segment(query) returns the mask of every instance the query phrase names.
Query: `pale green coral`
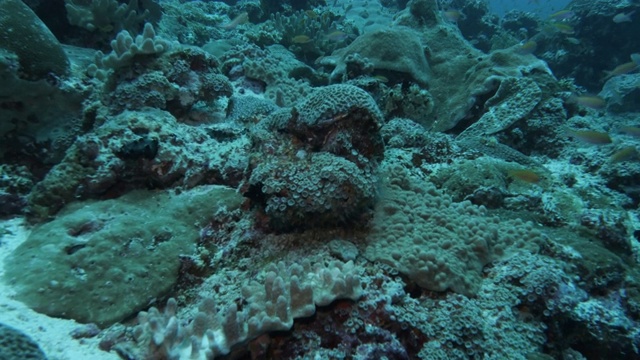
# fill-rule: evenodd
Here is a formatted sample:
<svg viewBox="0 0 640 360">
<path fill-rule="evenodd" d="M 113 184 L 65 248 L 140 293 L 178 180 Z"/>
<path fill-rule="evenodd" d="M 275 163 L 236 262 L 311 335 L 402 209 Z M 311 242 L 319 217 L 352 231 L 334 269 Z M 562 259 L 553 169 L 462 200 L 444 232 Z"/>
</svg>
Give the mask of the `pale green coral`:
<svg viewBox="0 0 640 360">
<path fill-rule="evenodd" d="M 177 194 L 167 191 L 135 191 L 117 199 L 90 203 L 77 203 L 65 209 L 56 219 L 34 230 L 26 241 L 15 250 L 7 260 L 5 279 L 13 285 L 19 299 L 35 310 L 51 316 L 75 319 L 80 322 L 108 325 L 132 315 L 147 305 L 151 300 L 164 295 L 176 284 L 181 255 L 194 252 L 200 229 L 216 211 L 233 210 L 241 204 L 241 198 L 233 189 L 217 186 L 206 186 Z"/>
</svg>

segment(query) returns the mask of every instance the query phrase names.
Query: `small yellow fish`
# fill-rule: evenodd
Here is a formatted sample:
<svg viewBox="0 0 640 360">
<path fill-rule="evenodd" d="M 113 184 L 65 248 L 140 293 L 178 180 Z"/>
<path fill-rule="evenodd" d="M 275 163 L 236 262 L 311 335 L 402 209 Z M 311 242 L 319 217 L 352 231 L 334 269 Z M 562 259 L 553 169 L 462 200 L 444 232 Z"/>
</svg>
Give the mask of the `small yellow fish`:
<svg viewBox="0 0 640 360">
<path fill-rule="evenodd" d="M 613 22 L 616 23 L 630 22 L 632 21 L 631 17 L 635 12 L 635 10 L 628 13 L 620 13 L 614 16 L 613 18 Z"/>
<path fill-rule="evenodd" d="M 519 45 L 518 46 L 516 50 L 517 53 L 524 55 L 532 54 L 537 48 L 537 42 L 533 40 L 529 40 L 529 41 L 523 43 Z"/>
<path fill-rule="evenodd" d="M 318 15 L 315 11 L 311 10 L 306 10 L 305 13 L 308 17 L 312 19 L 316 19 L 318 16 Z"/>
<path fill-rule="evenodd" d="M 231 30 L 236 28 L 238 26 L 247 23 L 249 20 L 248 14 L 247 12 L 243 12 L 227 23 L 219 26 L 220 27 L 227 30 Z"/>
<path fill-rule="evenodd" d="M 612 143 L 612 139 L 610 137 L 607 133 L 590 130 L 579 130 L 567 129 L 567 133 L 569 136 L 579 140 L 583 142 L 595 145 L 603 145 Z"/>
<path fill-rule="evenodd" d="M 462 18 L 462 14 L 460 11 L 454 10 L 449 10 L 447 11 L 443 11 L 442 13 L 444 17 L 447 21 L 453 22 L 457 22 Z"/>
<path fill-rule="evenodd" d="M 574 45 L 578 45 L 582 42 L 580 40 L 574 37 L 567 37 L 565 40 L 570 43 Z"/>
<path fill-rule="evenodd" d="M 606 101 L 602 98 L 598 96 L 590 95 L 584 95 L 578 96 L 574 95 L 569 98 L 569 102 L 577 104 L 581 106 L 587 107 L 592 109 L 599 110 L 603 109 L 606 105 Z"/>
<path fill-rule="evenodd" d="M 382 75 L 375 75 L 372 77 L 382 83 L 386 83 L 390 80 L 388 78 Z"/>
<path fill-rule="evenodd" d="M 575 16 L 575 12 L 574 12 L 570 10 L 561 10 L 549 16 L 549 20 L 558 21 L 566 20 L 571 18 Z"/>
<path fill-rule="evenodd" d="M 632 126 L 622 126 L 618 128 L 618 131 L 624 134 L 636 137 L 640 137 L 640 127 Z"/>
<path fill-rule="evenodd" d="M 570 35 L 575 33 L 575 32 L 574 28 L 570 25 L 563 23 L 551 23 L 550 26 L 561 33 Z"/>
<path fill-rule="evenodd" d="M 311 42 L 312 40 L 309 36 L 305 35 L 297 35 L 292 38 L 291 41 L 296 44 L 306 44 Z"/>
<path fill-rule="evenodd" d="M 510 178 L 530 183 L 535 184 L 540 182 L 541 178 L 537 173 L 532 170 L 528 169 L 513 169 L 508 171 L 507 170 L 507 174 Z"/>
<path fill-rule="evenodd" d="M 634 146 L 627 146 L 617 151 L 610 156 L 610 161 L 614 163 L 640 159 L 640 155 L 637 150 Z"/>
<path fill-rule="evenodd" d="M 620 65 L 610 71 L 605 71 L 606 76 L 602 80 L 607 80 L 614 76 L 631 73 L 632 72 L 638 69 L 638 64 L 637 64 L 633 61 L 632 61 Z"/>
<path fill-rule="evenodd" d="M 336 30 L 332 31 L 327 34 L 326 33 L 326 38 L 331 41 L 336 42 L 340 42 L 348 38 L 349 36 L 348 34 L 342 31 Z"/>
</svg>

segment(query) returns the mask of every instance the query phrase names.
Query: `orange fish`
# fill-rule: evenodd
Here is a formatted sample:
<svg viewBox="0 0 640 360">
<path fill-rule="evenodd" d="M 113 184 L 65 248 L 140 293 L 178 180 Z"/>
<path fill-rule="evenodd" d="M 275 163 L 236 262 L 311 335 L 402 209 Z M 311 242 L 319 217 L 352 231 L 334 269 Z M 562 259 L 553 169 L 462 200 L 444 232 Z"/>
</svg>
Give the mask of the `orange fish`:
<svg viewBox="0 0 640 360">
<path fill-rule="evenodd" d="M 346 33 L 342 31 L 337 30 L 333 31 L 332 31 L 325 36 L 329 41 L 338 42 L 339 42 L 343 41 L 349 37 L 349 34 Z"/>
<path fill-rule="evenodd" d="M 574 11 L 568 10 L 562 10 L 548 16 L 548 19 L 554 21 L 562 21 L 567 20 L 574 17 L 576 15 Z"/>
<path fill-rule="evenodd" d="M 454 10 L 450 10 L 446 11 L 443 11 L 442 13 L 444 17 L 447 21 L 453 22 L 457 22 L 458 21 L 462 18 L 462 14 L 460 11 Z"/>
<path fill-rule="evenodd" d="M 613 18 L 613 22 L 615 23 L 632 22 L 632 18 L 631 17 L 635 12 L 635 10 L 628 13 L 622 13 L 616 14 Z"/>
<path fill-rule="evenodd" d="M 575 31 L 573 27 L 572 26 L 565 23 L 555 23 L 555 22 L 548 25 L 552 28 L 556 30 L 561 33 L 570 35 L 575 33 Z"/>
</svg>

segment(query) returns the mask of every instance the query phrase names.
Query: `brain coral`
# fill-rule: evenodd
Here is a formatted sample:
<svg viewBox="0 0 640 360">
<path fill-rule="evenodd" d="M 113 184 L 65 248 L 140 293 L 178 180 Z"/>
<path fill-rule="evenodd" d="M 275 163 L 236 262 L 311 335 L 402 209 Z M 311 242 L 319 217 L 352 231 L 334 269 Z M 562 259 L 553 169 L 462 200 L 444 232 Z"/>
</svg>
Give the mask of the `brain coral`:
<svg viewBox="0 0 640 360">
<path fill-rule="evenodd" d="M 370 62 L 375 70 L 397 73 L 424 86 L 428 85 L 430 70 L 420 38 L 416 33 L 406 28 L 387 28 L 366 33 L 358 37 L 348 47 L 334 51 L 332 55 L 321 60 L 324 65 L 336 65 L 331 75 L 332 79 L 337 80 L 341 77 L 345 77 L 347 72 L 347 61 L 356 54 Z"/>
</svg>

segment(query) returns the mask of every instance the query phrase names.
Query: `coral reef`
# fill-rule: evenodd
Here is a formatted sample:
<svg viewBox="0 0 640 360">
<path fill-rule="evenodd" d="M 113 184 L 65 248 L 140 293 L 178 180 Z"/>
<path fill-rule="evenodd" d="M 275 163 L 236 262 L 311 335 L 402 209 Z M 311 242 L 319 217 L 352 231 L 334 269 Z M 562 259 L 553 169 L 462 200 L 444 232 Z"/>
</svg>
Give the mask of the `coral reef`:
<svg viewBox="0 0 640 360">
<path fill-rule="evenodd" d="M 482 269 L 486 264 L 514 251 L 536 251 L 541 241 L 541 234 L 534 230 L 532 224 L 524 224 L 519 221 L 499 222 L 497 218 L 487 217 L 482 207 L 477 207 L 467 202 L 455 203 L 428 184 L 421 184 L 401 167 L 386 165 L 383 177 L 389 181 L 384 187 L 385 198 L 380 200 L 377 204 L 368 246 L 364 254 L 370 261 L 380 261 L 390 265 L 407 275 L 420 286 L 433 291 L 443 291 L 448 289 L 461 294 L 470 295 L 477 293 Z M 452 241 L 452 239 L 465 239 L 465 241 Z"/>
<path fill-rule="evenodd" d="M 66 157 L 50 171 L 44 179 L 38 183 L 29 196 L 30 211 L 33 218 L 46 218 L 56 213 L 65 204 L 77 199 L 108 197 L 123 193 L 136 188 L 169 188 L 177 184 L 189 188 L 206 183 L 237 185 L 241 179 L 248 157 L 243 157 L 241 148 L 249 148 L 249 140 L 235 129 L 222 125 L 214 125 L 211 129 L 216 135 L 210 135 L 206 129 L 178 123 L 175 118 L 166 112 L 156 110 L 140 112 L 126 111 L 112 118 L 91 134 L 79 138 L 67 152 Z"/>
<path fill-rule="evenodd" d="M 25 224 L 21 240 L 13 223 L 0 223 L 0 270 L 6 298 L 73 326 L 63 332 L 74 345 L 99 346 L 104 355 L 126 359 L 564 359 L 640 359 L 640 216 L 640 165 L 637 74 L 640 62 L 637 39 L 627 36 L 638 27 L 635 1 L 575 0 L 564 9 L 525 12 L 514 2 L 501 20 L 491 10 L 494 3 L 479 0 L 227 1 L 82 0 L 30 1 L 3 0 L 0 5 L 0 215 Z M 45 357 L 33 343 L 0 327 L 0 351 L 31 351 L 36 358 Z M 47 343 L 44 329 L 36 339 L 48 352 L 63 345 Z"/>
<path fill-rule="evenodd" d="M 149 17 L 150 13 L 148 9 L 138 13 L 138 0 L 130 0 L 128 4 L 121 3 L 115 0 L 99 0 L 95 1 L 77 0 L 65 0 L 65 8 L 67 11 L 67 16 L 70 24 L 76 26 L 92 31 L 110 32 L 114 30 L 118 33 L 121 29 L 131 32 L 136 32 L 139 25 L 144 22 Z"/>
</svg>

